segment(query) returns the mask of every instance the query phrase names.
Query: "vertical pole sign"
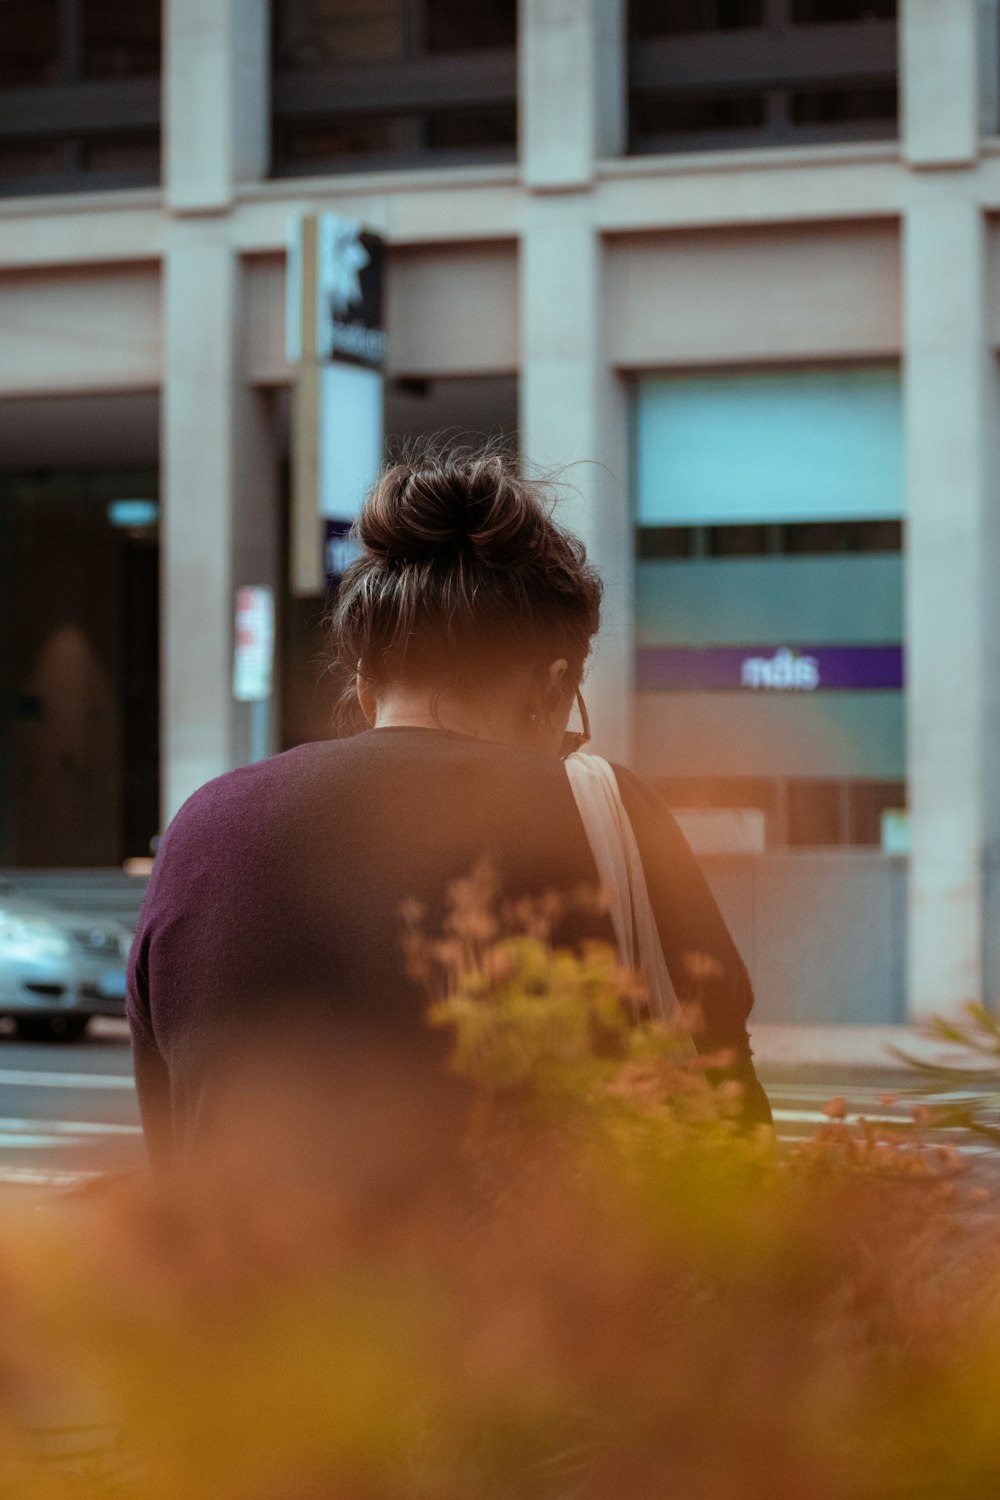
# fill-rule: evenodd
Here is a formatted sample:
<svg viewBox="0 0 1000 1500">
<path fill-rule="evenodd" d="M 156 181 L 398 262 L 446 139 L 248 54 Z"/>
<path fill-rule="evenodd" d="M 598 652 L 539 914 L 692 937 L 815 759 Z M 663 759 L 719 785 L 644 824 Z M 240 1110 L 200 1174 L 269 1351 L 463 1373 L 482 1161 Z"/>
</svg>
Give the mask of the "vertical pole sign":
<svg viewBox="0 0 1000 1500">
<path fill-rule="evenodd" d="M 353 220 L 330 214 L 309 214 L 293 219 L 290 225 L 287 284 L 287 353 L 298 372 L 293 394 L 291 473 L 291 590 L 298 595 L 314 595 L 336 586 L 355 551 L 347 536 L 364 496 L 378 475 L 384 447 L 383 374 L 387 345 L 382 316 L 382 240 Z"/>
<path fill-rule="evenodd" d="M 270 705 L 272 693 L 274 649 L 274 601 L 272 589 L 262 586 L 240 586 L 236 592 L 235 642 L 233 677 L 233 695 L 236 701 L 251 703 L 251 761 L 258 761 L 268 756 L 270 736 Z"/>
</svg>

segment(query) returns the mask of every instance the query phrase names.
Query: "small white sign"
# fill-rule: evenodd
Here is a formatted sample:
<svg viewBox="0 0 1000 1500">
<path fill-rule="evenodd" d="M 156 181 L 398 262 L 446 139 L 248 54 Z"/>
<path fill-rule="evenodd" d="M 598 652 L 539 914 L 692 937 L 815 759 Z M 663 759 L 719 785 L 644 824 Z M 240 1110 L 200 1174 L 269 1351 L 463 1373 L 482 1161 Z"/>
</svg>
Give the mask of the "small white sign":
<svg viewBox="0 0 1000 1500">
<path fill-rule="evenodd" d="M 259 702 L 270 698 L 272 690 L 274 643 L 274 602 L 272 589 L 262 586 L 242 586 L 237 589 L 233 684 L 233 696 L 239 702 Z"/>
<path fill-rule="evenodd" d="M 319 514 L 327 519 L 354 520 L 358 515 L 363 499 L 378 477 L 384 454 L 383 384 L 382 373 L 354 365 L 334 363 L 323 368 L 320 377 Z"/>
</svg>

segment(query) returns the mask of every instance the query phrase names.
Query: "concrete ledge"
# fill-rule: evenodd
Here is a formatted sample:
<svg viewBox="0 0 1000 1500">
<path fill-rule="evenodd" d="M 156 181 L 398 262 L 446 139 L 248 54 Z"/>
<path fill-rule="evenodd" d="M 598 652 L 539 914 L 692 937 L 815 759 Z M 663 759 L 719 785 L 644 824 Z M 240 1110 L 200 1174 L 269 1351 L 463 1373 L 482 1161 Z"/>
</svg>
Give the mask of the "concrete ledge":
<svg viewBox="0 0 1000 1500">
<path fill-rule="evenodd" d="M 896 1054 L 901 1052 L 923 1063 L 937 1063 L 978 1073 L 988 1069 L 989 1060 L 942 1042 L 916 1027 L 904 1025 L 754 1025 L 751 1017 L 750 1030 L 751 1044 L 756 1062 L 763 1067 L 825 1066 L 840 1068 L 907 1071 L 909 1065 Z M 1000 1076 L 1000 1059 L 993 1070 Z"/>
</svg>

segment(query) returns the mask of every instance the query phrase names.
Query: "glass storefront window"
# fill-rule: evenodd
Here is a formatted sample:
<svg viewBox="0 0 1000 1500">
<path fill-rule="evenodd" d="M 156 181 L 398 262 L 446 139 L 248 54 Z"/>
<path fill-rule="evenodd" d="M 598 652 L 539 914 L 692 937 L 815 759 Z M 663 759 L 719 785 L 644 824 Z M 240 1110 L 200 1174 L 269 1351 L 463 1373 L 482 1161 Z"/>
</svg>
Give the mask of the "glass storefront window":
<svg viewBox="0 0 1000 1500">
<path fill-rule="evenodd" d="M 906 782 L 897 779 L 729 778 L 659 777 L 654 781 L 659 795 L 675 811 L 712 808 L 741 811 L 754 808 L 764 814 L 767 847 L 819 848 L 832 846 L 879 847 L 882 842 L 882 821 L 884 812 L 906 808 Z"/>
<path fill-rule="evenodd" d="M 645 378 L 638 383 L 636 406 L 636 468 L 637 518 L 640 525 L 736 526 L 746 524 L 883 519 L 902 516 L 904 501 L 902 394 L 898 369 L 858 368 Z"/>
</svg>

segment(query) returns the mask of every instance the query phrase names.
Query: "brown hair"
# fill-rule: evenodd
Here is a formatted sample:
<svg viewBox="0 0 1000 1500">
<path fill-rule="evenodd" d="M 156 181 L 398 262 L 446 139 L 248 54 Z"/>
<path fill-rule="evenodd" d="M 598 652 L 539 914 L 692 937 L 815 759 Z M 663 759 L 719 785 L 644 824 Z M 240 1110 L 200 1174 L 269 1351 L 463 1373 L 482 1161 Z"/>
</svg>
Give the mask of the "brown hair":
<svg viewBox="0 0 1000 1500">
<path fill-rule="evenodd" d="M 436 684 L 485 687 L 492 679 L 533 661 L 542 666 L 561 656 L 569 661 L 568 686 L 577 687 L 599 622 L 602 586 L 581 542 L 552 519 L 553 500 L 546 484 L 521 478 L 512 455 L 494 442 L 480 448 L 437 444 L 412 449 L 387 466 L 366 499 L 351 534 L 363 552 L 345 573 L 331 617 L 331 642 L 344 683 L 358 670 L 376 684 L 395 678 Z"/>
</svg>

